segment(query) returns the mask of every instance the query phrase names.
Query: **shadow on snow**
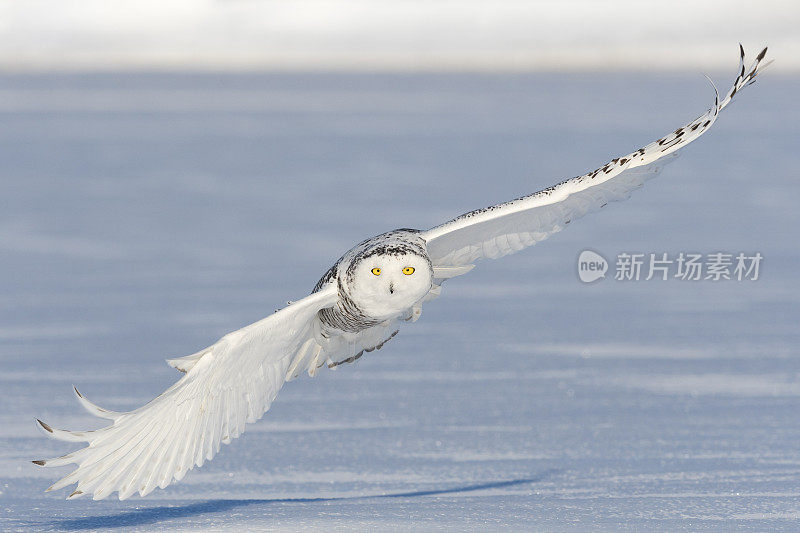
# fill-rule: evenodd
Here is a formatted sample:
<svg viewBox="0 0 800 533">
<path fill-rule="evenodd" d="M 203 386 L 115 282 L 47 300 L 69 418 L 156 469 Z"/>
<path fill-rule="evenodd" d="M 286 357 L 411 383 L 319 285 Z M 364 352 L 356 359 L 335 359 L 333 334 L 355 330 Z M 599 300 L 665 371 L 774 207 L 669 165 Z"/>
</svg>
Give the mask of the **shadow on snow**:
<svg viewBox="0 0 800 533">
<path fill-rule="evenodd" d="M 489 482 L 448 488 L 402 492 L 386 494 L 342 497 L 251 499 L 224 499 L 203 501 L 182 506 L 161 506 L 83 518 L 59 520 L 35 524 L 61 530 L 101 529 L 148 525 L 167 520 L 189 517 L 212 513 L 219 513 L 247 506 L 277 504 L 309 503 L 399 498 L 409 498 L 463 493 L 522 485 L 541 481 L 555 472 L 555 470 L 549 470 L 533 477 L 513 480 Z"/>
</svg>

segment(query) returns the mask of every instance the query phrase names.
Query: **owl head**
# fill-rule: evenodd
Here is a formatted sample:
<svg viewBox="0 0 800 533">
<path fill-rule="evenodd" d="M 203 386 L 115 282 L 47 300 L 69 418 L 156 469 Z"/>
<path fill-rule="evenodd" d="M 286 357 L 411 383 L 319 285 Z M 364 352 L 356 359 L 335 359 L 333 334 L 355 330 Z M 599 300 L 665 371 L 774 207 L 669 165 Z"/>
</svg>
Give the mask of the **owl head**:
<svg viewBox="0 0 800 533">
<path fill-rule="evenodd" d="M 428 294 L 432 285 L 433 273 L 431 263 L 423 246 L 405 242 L 388 244 L 379 242 L 358 254 L 348 266 L 345 278 L 348 296 L 364 314 L 379 320 L 391 318 L 407 310 Z"/>
</svg>

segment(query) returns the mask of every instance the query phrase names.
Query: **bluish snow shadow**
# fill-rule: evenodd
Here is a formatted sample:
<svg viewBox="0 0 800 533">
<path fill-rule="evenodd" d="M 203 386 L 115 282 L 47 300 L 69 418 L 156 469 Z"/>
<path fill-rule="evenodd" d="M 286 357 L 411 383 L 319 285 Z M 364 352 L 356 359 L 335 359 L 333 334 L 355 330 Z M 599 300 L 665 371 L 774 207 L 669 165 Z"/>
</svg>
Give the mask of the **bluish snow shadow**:
<svg viewBox="0 0 800 533">
<path fill-rule="evenodd" d="M 162 506 L 110 514 L 73 519 L 66 519 L 35 523 L 29 525 L 68 531 L 130 527 L 154 524 L 166 520 L 193 517 L 205 514 L 224 512 L 243 507 L 257 505 L 328 502 L 396 498 L 409 498 L 462 493 L 501 488 L 540 482 L 558 471 L 550 469 L 532 477 L 505 481 L 498 481 L 447 488 L 372 495 L 339 497 L 255 499 L 223 499 L 203 501 L 182 506 Z"/>
</svg>

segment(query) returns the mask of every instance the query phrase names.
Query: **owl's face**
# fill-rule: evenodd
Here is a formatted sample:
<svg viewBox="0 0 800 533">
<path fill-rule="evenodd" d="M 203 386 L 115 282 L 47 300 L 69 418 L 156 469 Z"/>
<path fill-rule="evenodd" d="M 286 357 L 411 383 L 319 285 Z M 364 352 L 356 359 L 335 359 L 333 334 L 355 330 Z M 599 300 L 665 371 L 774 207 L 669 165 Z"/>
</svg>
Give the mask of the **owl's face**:
<svg viewBox="0 0 800 533">
<path fill-rule="evenodd" d="M 380 254 L 368 255 L 358 260 L 352 267 L 348 276 L 348 294 L 361 311 L 371 317 L 378 319 L 386 319 L 391 318 L 407 310 L 421 299 L 430 291 L 432 284 L 432 269 L 428 258 L 412 253 L 405 254 Z"/>
</svg>

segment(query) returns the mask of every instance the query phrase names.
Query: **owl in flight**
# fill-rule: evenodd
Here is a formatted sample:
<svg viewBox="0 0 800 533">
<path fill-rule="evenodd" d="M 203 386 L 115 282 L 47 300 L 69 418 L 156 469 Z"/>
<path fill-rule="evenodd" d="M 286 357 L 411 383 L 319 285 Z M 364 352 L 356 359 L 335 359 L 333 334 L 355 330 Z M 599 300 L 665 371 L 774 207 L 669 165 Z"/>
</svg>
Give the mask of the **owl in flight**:
<svg viewBox="0 0 800 533">
<path fill-rule="evenodd" d="M 418 320 L 423 304 L 439 295 L 443 281 L 469 272 L 477 260 L 501 257 L 527 248 L 563 229 L 568 223 L 612 202 L 625 199 L 677 155 L 678 150 L 703 135 L 740 90 L 755 81 L 767 49 L 760 52 L 749 69 L 744 67 L 744 51 L 740 44 L 740 64 L 734 84 L 722 100 L 717 90 L 714 105 L 698 118 L 638 150 L 610 161 L 600 168 L 529 195 L 497 205 L 472 211 L 428 230 L 398 229 L 367 239 L 346 252 L 320 279 L 312 293 L 263 319 L 231 333 L 196 354 L 166 361 L 184 374 L 180 380 L 146 405 L 129 412 L 111 412 L 90 402 L 75 389 L 79 402 L 92 414 L 112 421 L 107 427 L 92 431 L 69 431 L 56 429 L 37 419 L 38 426 L 50 437 L 89 445 L 54 459 L 32 461 L 37 465 L 51 467 L 76 464 L 77 468 L 46 490 L 54 490 L 78 483 L 68 499 L 91 493 L 97 501 L 117 492 L 121 501 L 136 492 L 143 496 L 183 478 L 187 471 L 213 458 L 222 443 L 229 443 L 266 412 L 284 383 L 306 372 L 313 377 L 324 364 L 330 367 L 355 361 L 365 353 L 380 348 L 397 333 L 399 323 Z"/>
</svg>

